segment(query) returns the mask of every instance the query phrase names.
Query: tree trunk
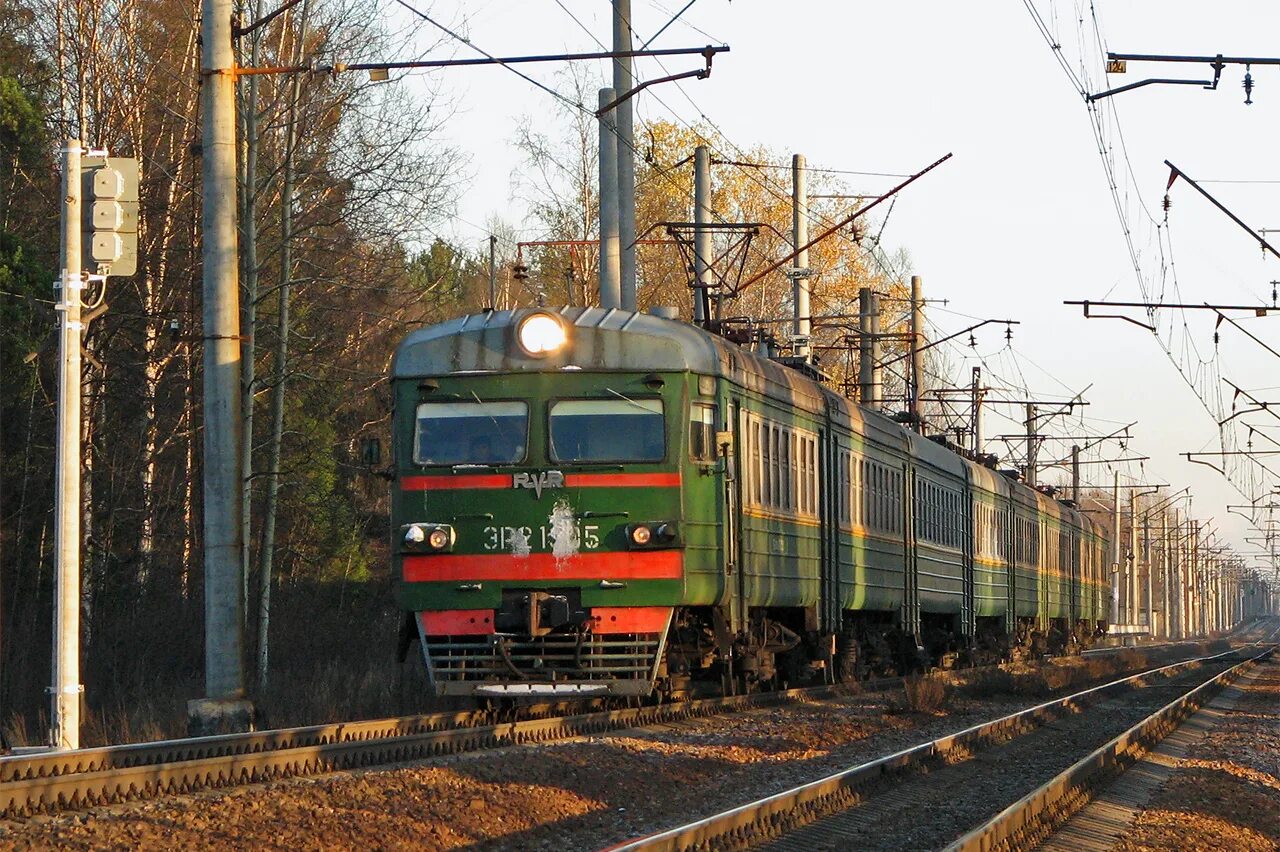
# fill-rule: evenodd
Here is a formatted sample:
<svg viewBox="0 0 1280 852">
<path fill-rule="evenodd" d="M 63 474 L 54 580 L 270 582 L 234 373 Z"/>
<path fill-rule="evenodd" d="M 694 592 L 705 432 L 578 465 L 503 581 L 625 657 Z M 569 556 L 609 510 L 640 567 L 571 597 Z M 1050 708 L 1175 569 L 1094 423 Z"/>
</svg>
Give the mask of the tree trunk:
<svg viewBox="0 0 1280 852">
<path fill-rule="evenodd" d="M 292 250 L 293 206 L 296 141 L 296 122 L 302 75 L 293 75 L 286 130 L 285 159 L 283 169 L 283 188 L 281 196 L 281 236 L 279 302 L 272 396 L 272 421 L 268 447 L 267 488 L 263 517 L 262 540 L 259 556 L 259 589 L 257 680 L 259 692 L 265 690 L 268 684 L 270 602 L 274 540 L 280 476 L 281 447 L 283 434 L 288 348 L 290 283 L 292 274 Z M 295 65 L 301 63 L 306 38 L 309 3 L 305 0 L 301 7 L 299 30 L 294 52 Z"/>
<path fill-rule="evenodd" d="M 242 514 L 242 564 L 243 600 L 248 604 L 250 578 L 253 478 L 254 410 L 256 385 L 255 342 L 256 309 L 258 296 L 257 217 L 257 170 L 259 150 L 258 129 L 258 75 L 248 78 L 246 98 L 242 104 L 244 149 L 241 196 L 244 202 L 241 218 L 242 237 L 241 304 L 242 359 L 242 469 L 243 473 Z M 259 65 L 261 49 L 261 30 L 256 30 L 251 37 L 250 66 Z M 262 19 L 262 1 L 255 0 L 253 21 Z"/>
</svg>

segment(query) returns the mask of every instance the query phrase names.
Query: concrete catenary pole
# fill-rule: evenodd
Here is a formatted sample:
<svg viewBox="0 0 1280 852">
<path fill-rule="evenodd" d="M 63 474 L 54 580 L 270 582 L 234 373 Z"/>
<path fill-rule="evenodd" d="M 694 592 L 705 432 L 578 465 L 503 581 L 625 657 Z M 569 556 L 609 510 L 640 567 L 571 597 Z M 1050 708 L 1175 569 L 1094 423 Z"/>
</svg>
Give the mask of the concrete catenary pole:
<svg viewBox="0 0 1280 852">
<path fill-rule="evenodd" d="M 708 147 L 699 145 L 695 148 L 694 161 L 694 179 L 695 199 L 694 220 L 695 224 L 694 243 L 694 275 L 696 286 L 693 292 L 693 316 L 696 325 L 703 325 L 709 317 L 706 309 L 709 298 L 711 282 L 710 266 L 712 247 L 711 233 L 709 229 L 712 219 L 710 165 L 710 153 Z"/>
<path fill-rule="evenodd" d="M 1174 562 L 1171 574 L 1171 588 L 1172 602 L 1170 608 L 1175 624 L 1175 636 L 1180 639 L 1186 638 L 1188 634 L 1183 607 L 1184 587 L 1182 579 L 1186 560 L 1187 546 L 1185 524 L 1180 510 L 1174 509 L 1173 532 Z"/>
<path fill-rule="evenodd" d="M 241 448 L 240 345 L 236 205 L 236 112 L 231 0 L 202 0 L 202 126 L 203 198 L 202 205 L 204 441 L 203 475 L 205 598 L 205 699 L 191 702 L 189 714 L 192 733 L 249 727 L 252 707 L 244 700 L 244 671 L 243 648 L 244 611 L 241 554 L 241 509 L 242 491 Z"/>
<path fill-rule="evenodd" d="M 811 321 L 809 271 L 809 255 L 806 247 L 809 241 L 807 178 L 805 156 L 795 153 L 792 163 L 793 191 L 793 245 L 798 249 L 792 274 L 793 286 L 793 329 L 794 345 L 793 354 L 807 360 L 810 352 Z"/>
<path fill-rule="evenodd" d="M 496 250 L 497 239 L 496 235 L 489 235 L 489 246 L 488 289 L 489 303 L 490 310 L 497 310 L 497 283 Z"/>
<path fill-rule="evenodd" d="M 59 750 L 79 748 L 81 687 L 79 667 L 80 584 L 81 364 L 81 292 L 83 284 L 81 252 L 81 141 L 67 138 L 62 154 L 62 197 L 60 302 L 54 307 L 61 316 L 59 323 L 59 368 L 54 516 L 55 530 L 55 558 L 54 651 L 52 676 L 50 746 Z"/>
<path fill-rule="evenodd" d="M 914 428 L 924 435 L 923 399 L 924 393 L 924 302 L 922 294 L 922 278 L 914 275 L 911 278 L 911 355 L 910 410 Z"/>
<path fill-rule="evenodd" d="M 871 394 L 869 404 L 878 410 L 883 406 L 883 367 L 881 355 L 881 319 L 880 294 L 872 290 L 870 296 L 870 314 L 869 325 L 871 352 Z"/>
<path fill-rule="evenodd" d="M 871 327 L 871 305 L 873 292 L 870 287 L 860 287 L 859 292 L 859 336 L 858 340 L 859 354 L 859 390 L 858 399 L 861 404 L 871 407 L 873 400 L 873 373 L 874 369 L 873 346 Z"/>
<path fill-rule="evenodd" d="M 1031 487 L 1035 487 L 1037 480 L 1037 435 L 1036 431 L 1037 421 L 1036 405 L 1028 403 L 1025 408 L 1025 427 L 1026 455 L 1025 478 L 1026 484 Z"/>
<path fill-rule="evenodd" d="M 634 135 L 634 99 L 627 99 L 614 110 L 617 127 L 617 192 L 619 219 L 621 308 L 633 312 L 637 306 L 637 289 Z M 613 51 L 619 52 L 632 50 L 631 0 L 613 0 Z M 633 60 L 629 57 L 618 57 L 613 60 L 613 88 L 619 97 L 633 89 Z"/>
<path fill-rule="evenodd" d="M 1138 572 L 1138 548 L 1137 541 L 1136 488 L 1129 488 L 1129 502 L 1128 553 L 1125 563 L 1125 583 L 1124 598 L 1126 617 L 1126 623 L 1136 626 L 1139 622 L 1137 602 Z"/>
<path fill-rule="evenodd" d="M 617 176 L 618 146 L 615 110 L 610 110 L 599 117 L 599 195 L 600 243 L 599 286 L 600 306 L 606 309 L 615 309 L 621 307 L 619 211 L 618 206 L 618 180 Z M 602 87 L 599 91 L 599 105 L 603 108 L 615 99 L 615 89 Z"/>
<path fill-rule="evenodd" d="M 1079 457 L 1081 448 L 1077 445 L 1073 445 L 1071 449 L 1071 500 L 1074 505 L 1079 506 L 1080 466 Z"/>
<path fill-rule="evenodd" d="M 1142 559 L 1143 597 L 1147 610 L 1147 632 L 1152 636 L 1156 636 L 1156 614 L 1152 607 L 1155 602 L 1155 584 L 1151 576 L 1153 566 L 1151 562 L 1151 514 L 1149 510 L 1142 515 Z"/>
<path fill-rule="evenodd" d="M 984 393 L 981 383 L 981 367 L 976 366 L 972 368 L 971 378 L 972 434 L 972 451 L 975 456 L 982 453 L 984 442 L 982 415 L 982 408 Z"/>
<path fill-rule="evenodd" d="M 1163 616 L 1164 634 L 1166 638 L 1174 638 L 1175 615 L 1173 602 L 1174 590 L 1174 574 L 1176 559 L 1176 514 L 1171 516 L 1170 510 L 1166 510 L 1164 521 L 1165 538 L 1166 542 L 1165 555 L 1165 571 L 1163 579 Z"/>
<path fill-rule="evenodd" d="M 1111 619 L 1117 623 L 1122 621 L 1120 609 L 1120 577 L 1119 573 L 1121 548 L 1120 537 L 1120 505 L 1119 472 L 1117 469 L 1114 473 L 1113 488 L 1113 558 L 1111 578 Z"/>
<path fill-rule="evenodd" d="M 1183 575 L 1183 604 L 1185 624 L 1187 624 L 1189 636 L 1199 636 L 1199 626 L 1196 622 L 1196 575 L 1199 570 L 1199 521 L 1189 521 L 1187 525 L 1190 529 L 1190 557 Z"/>
</svg>

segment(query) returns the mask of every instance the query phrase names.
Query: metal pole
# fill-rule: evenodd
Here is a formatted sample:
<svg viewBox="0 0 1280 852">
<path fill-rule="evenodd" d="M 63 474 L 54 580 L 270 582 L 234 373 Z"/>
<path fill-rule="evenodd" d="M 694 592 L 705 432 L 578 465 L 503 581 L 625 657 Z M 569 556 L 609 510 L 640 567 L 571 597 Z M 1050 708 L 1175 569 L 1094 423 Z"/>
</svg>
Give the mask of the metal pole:
<svg viewBox="0 0 1280 852">
<path fill-rule="evenodd" d="M 1199 636 L 1199 626 L 1196 622 L 1196 574 L 1199 570 L 1199 521 L 1193 521 L 1188 525 L 1192 531 L 1192 550 L 1188 572 L 1183 584 L 1185 607 L 1187 611 L 1187 625 L 1190 629 L 1190 636 Z"/>
<path fill-rule="evenodd" d="M 489 306 L 491 310 L 497 310 L 496 296 L 497 292 L 496 259 L 496 247 L 497 239 L 496 235 L 489 235 L 489 266 L 488 270 Z"/>
<path fill-rule="evenodd" d="M 1071 494 L 1072 503 L 1078 506 L 1079 502 L 1080 470 L 1079 458 L 1080 448 L 1078 445 L 1073 445 L 1071 449 L 1071 473 L 1072 477 Z"/>
<path fill-rule="evenodd" d="M 981 387 L 981 367 L 974 366 L 972 370 L 972 438 L 973 442 L 972 449 L 975 456 L 981 454 L 984 444 L 982 425 L 982 413 L 983 391 Z"/>
<path fill-rule="evenodd" d="M 600 233 L 599 290 L 601 308 L 614 309 L 621 307 L 619 210 L 617 197 L 618 189 L 617 171 L 618 145 L 615 110 L 610 110 L 599 117 L 599 181 Z M 615 89 L 602 87 L 599 91 L 599 104 L 602 108 L 615 100 Z"/>
<path fill-rule="evenodd" d="M 811 324 L 808 245 L 809 241 L 808 224 L 808 200 L 805 156 L 795 153 L 792 164 L 793 190 L 793 244 L 796 249 L 795 265 L 791 272 L 793 283 L 793 305 L 794 317 L 793 328 L 794 346 L 793 353 L 797 356 L 807 359 L 810 351 Z"/>
<path fill-rule="evenodd" d="M 1113 476 L 1113 560 L 1111 580 L 1111 618 L 1118 623 L 1122 623 L 1120 608 L 1120 577 L 1119 573 L 1121 548 L 1120 537 L 1119 470 L 1115 470 Z"/>
<path fill-rule="evenodd" d="M 858 400 L 863 405 L 870 405 L 872 398 L 872 377 L 874 366 L 872 356 L 871 317 L 871 302 L 872 290 L 868 287 L 860 287 L 859 292 L 859 336 L 858 340 L 859 354 L 859 389 Z"/>
<path fill-rule="evenodd" d="M 79 748 L 81 690 L 79 663 L 80 582 L 81 362 L 81 291 L 83 284 L 81 250 L 81 144 L 79 139 L 67 139 L 62 153 L 62 196 L 60 301 L 54 308 L 62 315 L 59 324 L 59 373 L 54 508 L 55 520 L 55 566 L 54 647 L 51 696 L 50 747 L 60 750 Z"/>
<path fill-rule="evenodd" d="M 1169 615 L 1171 622 L 1171 633 L 1174 638 L 1183 638 L 1185 633 L 1181 610 L 1180 574 L 1183 562 L 1183 555 L 1182 520 L 1179 510 L 1174 509 L 1171 527 L 1171 557 L 1169 577 Z"/>
<path fill-rule="evenodd" d="M 244 612 L 241 554 L 241 510 L 242 490 L 240 366 L 241 358 L 237 275 L 235 89 L 231 0 L 202 0 L 202 123 L 203 197 L 202 221 L 204 394 L 203 421 L 204 452 L 203 475 L 205 598 L 205 699 L 189 704 L 190 724 L 195 734 L 210 729 L 244 729 L 251 723 L 252 707 L 245 700 L 243 646 Z"/>
<path fill-rule="evenodd" d="M 1170 597 L 1170 574 L 1172 567 L 1172 553 L 1170 527 L 1169 519 L 1167 510 L 1162 510 L 1161 520 L 1162 524 L 1161 530 L 1163 539 L 1161 581 L 1162 590 L 1161 631 L 1161 638 L 1172 639 Z"/>
<path fill-rule="evenodd" d="M 1025 477 L 1027 485 L 1035 487 L 1037 479 L 1036 451 L 1037 443 L 1036 426 L 1037 420 L 1036 405 L 1028 403 L 1025 408 L 1026 414 L 1026 456 Z"/>
<path fill-rule="evenodd" d="M 617 128 L 616 145 L 617 167 L 617 194 L 619 218 L 621 308 L 635 312 L 637 305 L 636 223 L 635 202 L 634 144 L 634 99 L 628 99 L 614 109 Z M 613 0 L 613 39 L 614 51 L 628 51 L 632 50 L 631 0 Z M 619 96 L 628 92 L 633 88 L 632 58 L 628 57 L 615 57 L 613 61 L 613 89 Z"/>
<path fill-rule="evenodd" d="M 1151 541 L 1150 534 L 1149 513 L 1144 513 L 1142 521 L 1143 532 L 1142 537 L 1142 575 L 1145 579 L 1145 601 L 1147 618 L 1146 622 L 1149 635 L 1154 636 L 1155 630 L 1153 608 L 1153 596 L 1152 565 L 1150 555 Z"/>
<path fill-rule="evenodd" d="M 1139 622 L 1136 591 L 1138 586 L 1137 573 L 1138 565 L 1136 511 L 1136 489 L 1130 488 L 1129 493 L 1130 500 L 1129 515 L 1129 539 L 1128 556 L 1125 562 L 1125 599 L 1126 623 L 1137 625 Z"/>
<path fill-rule="evenodd" d="M 883 371 L 881 355 L 881 318 L 880 295 L 873 290 L 870 294 L 870 309 L 869 324 L 871 352 L 870 360 L 871 364 L 871 393 L 868 405 L 879 410 L 883 404 Z"/>
<path fill-rule="evenodd" d="M 710 152 L 706 146 L 696 146 L 694 160 L 695 208 L 694 267 L 695 288 L 693 292 L 693 315 L 695 324 L 702 325 L 709 319 L 708 307 L 711 282 L 710 267 L 712 241 L 709 229 L 712 220 L 711 205 Z"/>
<path fill-rule="evenodd" d="M 914 426 L 920 433 L 924 434 L 923 403 L 924 384 L 923 353 L 924 339 L 923 332 L 924 318 L 923 314 L 922 279 L 914 274 L 911 278 L 911 366 L 910 409 Z"/>
</svg>

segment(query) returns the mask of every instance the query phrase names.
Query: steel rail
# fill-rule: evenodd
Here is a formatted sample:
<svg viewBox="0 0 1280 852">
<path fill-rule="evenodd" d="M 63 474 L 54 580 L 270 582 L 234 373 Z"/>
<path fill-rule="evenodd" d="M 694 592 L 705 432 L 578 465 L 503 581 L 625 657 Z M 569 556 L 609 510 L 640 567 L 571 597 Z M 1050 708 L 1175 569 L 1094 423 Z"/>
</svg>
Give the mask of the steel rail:
<svg viewBox="0 0 1280 852">
<path fill-rule="evenodd" d="M 868 788 L 898 774 L 943 762 L 967 760 L 987 745 L 1007 742 L 1108 696 L 1135 688 L 1142 680 L 1156 676 L 1169 677 L 1179 671 L 1240 652 L 1234 648 L 1217 654 L 1207 655 L 1153 668 L 1057 699 L 908 748 L 811 782 L 685 825 L 610 846 L 606 852 L 634 852 L 638 850 L 679 850 L 736 847 L 775 836 L 854 805 Z"/>
<path fill-rule="evenodd" d="M 475 713 L 443 713 L 392 718 L 14 756 L 0 758 L 0 817 L 26 815 L 199 790 L 232 786 L 520 744 L 540 742 L 666 722 L 892 688 L 904 680 L 894 677 L 859 682 L 684 701 L 665 705 L 482 724 Z M 956 674 L 980 671 L 974 668 L 957 670 Z"/>
<path fill-rule="evenodd" d="M 1279 646 L 1270 645 L 1257 654 L 1198 686 L 1131 727 L 947 847 L 945 852 L 989 852 L 999 850 L 1028 848 L 1043 841 L 1092 800 L 1100 789 L 1154 748 L 1220 691 L 1262 660 L 1271 656 Z"/>
<path fill-rule="evenodd" d="M 478 712 L 447 712 L 63 751 L 0 757 L 0 818 L 79 808 L 101 804 L 295 777 L 525 743 L 537 742 L 830 697 L 861 691 L 881 691 L 900 686 L 902 677 L 887 677 L 845 685 L 829 685 L 747 695 L 690 700 L 673 704 L 491 723 Z M 939 673 L 946 678 L 973 674 L 991 667 L 974 667 Z"/>
</svg>

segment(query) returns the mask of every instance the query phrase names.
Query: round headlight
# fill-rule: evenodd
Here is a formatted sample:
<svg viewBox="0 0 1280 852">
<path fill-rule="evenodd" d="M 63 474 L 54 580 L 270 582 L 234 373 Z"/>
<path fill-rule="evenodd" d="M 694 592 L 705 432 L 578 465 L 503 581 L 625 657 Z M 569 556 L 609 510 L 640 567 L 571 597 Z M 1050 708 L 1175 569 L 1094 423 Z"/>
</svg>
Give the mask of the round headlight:
<svg viewBox="0 0 1280 852">
<path fill-rule="evenodd" d="M 405 544 L 420 544 L 426 539 L 426 535 L 421 526 L 413 525 L 406 530 L 404 537 Z"/>
<path fill-rule="evenodd" d="M 517 338 L 520 345 L 529 355 L 538 356 L 546 355 L 561 349 L 567 341 L 567 333 L 565 327 L 559 318 L 552 314 L 539 312 L 526 316 L 520 323 L 517 329 Z"/>
<path fill-rule="evenodd" d="M 427 543 L 432 549 L 439 550 L 445 549 L 450 543 L 450 537 L 447 530 L 440 528 L 436 528 L 431 531 L 427 538 Z"/>
<path fill-rule="evenodd" d="M 655 532 L 655 536 L 659 541 L 668 543 L 674 541 L 676 537 L 675 528 L 670 524 L 659 524 Z"/>
<path fill-rule="evenodd" d="M 652 534 L 649 527 L 640 525 L 631 529 L 631 538 L 633 542 L 638 545 L 647 545 L 651 539 Z"/>
</svg>

